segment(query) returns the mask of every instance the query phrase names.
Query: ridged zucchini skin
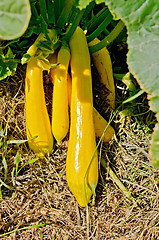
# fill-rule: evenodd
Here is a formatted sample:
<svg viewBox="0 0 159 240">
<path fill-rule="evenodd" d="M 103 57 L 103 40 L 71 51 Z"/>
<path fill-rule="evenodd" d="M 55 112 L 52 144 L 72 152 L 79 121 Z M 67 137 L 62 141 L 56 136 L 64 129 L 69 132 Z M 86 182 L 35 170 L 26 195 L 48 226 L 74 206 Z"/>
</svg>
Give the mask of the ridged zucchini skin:
<svg viewBox="0 0 159 240">
<path fill-rule="evenodd" d="M 71 121 L 69 141 L 67 156 L 66 161 L 66 176 L 69 188 L 71 190 L 80 206 L 85 207 L 89 201 L 92 195 L 92 182 L 95 188 L 98 181 L 98 158 L 96 150 L 96 144 L 94 127 L 93 118 L 93 104 L 92 87 L 92 83 L 90 63 L 90 56 L 86 39 L 85 35 L 83 31 L 79 26 L 77 28 L 71 39 L 69 43 L 70 46 L 71 56 L 70 66 L 71 64 L 72 85 L 71 108 L 70 107 L 71 115 Z M 85 179 L 85 175 L 88 168 L 88 172 Z M 84 185 L 84 179 L 85 181 L 85 188 Z"/>
<path fill-rule="evenodd" d="M 97 70 L 99 75 L 99 79 L 101 84 L 105 85 L 106 89 L 108 89 L 109 93 L 107 97 L 110 106 L 113 111 L 115 108 L 115 86 L 113 76 L 112 64 L 109 52 L 106 47 L 105 47 L 100 50 L 91 54 L 92 59 L 95 66 Z M 100 42 L 101 41 L 97 38 L 88 43 L 89 48 L 90 47 Z"/>
<path fill-rule="evenodd" d="M 27 64 L 26 74 L 25 81 L 25 111 L 26 127 L 27 139 L 30 139 L 36 136 L 38 137 L 34 139 L 29 141 L 28 142 L 29 146 L 39 157 L 43 157 L 46 154 L 51 154 L 53 147 L 53 138 L 52 134 L 51 125 L 47 109 L 45 100 L 45 96 L 43 84 L 43 72 L 41 68 L 37 66 L 37 62 L 36 58 L 32 58 Z"/>
<path fill-rule="evenodd" d="M 52 128 L 53 134 L 55 138 L 58 142 L 62 141 L 64 139 L 68 132 L 69 126 L 69 122 L 68 101 L 67 79 L 68 67 L 70 59 L 70 52 L 68 47 L 62 46 L 59 51 L 58 53 L 57 60 L 57 67 L 55 68 L 54 77 L 53 97 L 52 106 Z"/>
</svg>

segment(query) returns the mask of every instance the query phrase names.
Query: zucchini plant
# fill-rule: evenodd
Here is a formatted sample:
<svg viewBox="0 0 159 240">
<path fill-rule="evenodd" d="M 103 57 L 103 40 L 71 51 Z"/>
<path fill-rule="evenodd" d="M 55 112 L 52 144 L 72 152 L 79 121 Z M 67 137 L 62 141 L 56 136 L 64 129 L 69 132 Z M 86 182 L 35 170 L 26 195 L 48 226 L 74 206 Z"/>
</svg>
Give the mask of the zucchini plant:
<svg viewBox="0 0 159 240">
<path fill-rule="evenodd" d="M 155 10 L 155 3 L 144 4 L 140 2 L 133 4 L 133 1 L 114 1 L 110 0 L 106 1 L 77 1 L 69 0 L 61 1 L 57 0 L 53 1 L 48 0 L 28 1 L 21 0 L 21 3 L 25 4 L 24 12 L 25 20 L 18 33 L 9 38 L 9 31 L 4 35 L 6 41 L 1 41 L 0 60 L 3 69 L 0 72 L 0 79 L 14 74 L 18 63 L 27 64 L 25 83 L 26 134 L 28 139 L 29 146 L 38 156 L 43 157 L 47 154 L 52 154 L 54 139 L 60 143 L 67 135 L 69 138 L 69 142 L 66 163 L 66 175 L 68 184 L 80 206 L 87 206 L 88 203 L 98 183 L 98 158 L 96 140 L 95 136 L 100 137 L 100 143 L 102 139 L 106 142 L 110 141 L 115 133 L 113 127 L 103 119 L 93 105 L 91 59 L 98 72 L 100 81 L 104 84 L 108 92 L 106 99 L 110 108 L 114 114 L 112 120 L 121 106 L 117 107 L 112 65 L 109 50 L 109 46 L 126 36 L 126 25 L 128 29 L 128 63 L 130 70 L 135 76 L 141 85 L 150 95 L 150 104 L 153 111 L 157 112 L 158 119 L 158 77 L 157 73 L 158 59 L 159 54 L 151 59 L 151 63 L 145 59 L 148 59 L 147 47 L 151 39 L 149 34 L 150 26 L 146 27 L 146 31 L 138 27 L 137 18 L 144 24 L 146 20 L 143 17 L 149 6 L 153 14 Z M 48 115 L 43 84 L 43 70 L 47 70 L 53 83 L 52 116 Z M 152 163 L 154 167 L 159 167 L 158 140 L 159 136 L 157 123 L 152 139 L 151 149 Z M 103 4 L 101 9 L 96 15 L 93 10 L 97 3 Z M 158 42 L 156 29 L 154 24 L 154 35 L 157 40 L 153 40 L 154 46 L 153 50 L 158 49 L 155 44 Z M 153 74 L 151 74 L 153 81 L 150 81 L 150 73 L 149 69 L 153 69 Z M 2 1 L 0 8 L 6 9 Z M 139 57 L 139 48 L 142 49 L 142 53 Z M 146 42 L 142 44 L 144 34 Z M 144 55 L 146 53 L 147 58 L 141 59 Z M 0 27 L 0 37 L 2 33 L 2 29 Z M 130 12 L 133 6 L 134 13 Z M 130 100 L 128 98 L 122 105 Z M 135 10 L 139 10 L 135 16 Z M 137 96 L 144 92 L 142 90 Z M 70 120 L 69 117 L 69 107 L 70 109 Z M 114 13 L 119 17 L 117 18 Z"/>
</svg>

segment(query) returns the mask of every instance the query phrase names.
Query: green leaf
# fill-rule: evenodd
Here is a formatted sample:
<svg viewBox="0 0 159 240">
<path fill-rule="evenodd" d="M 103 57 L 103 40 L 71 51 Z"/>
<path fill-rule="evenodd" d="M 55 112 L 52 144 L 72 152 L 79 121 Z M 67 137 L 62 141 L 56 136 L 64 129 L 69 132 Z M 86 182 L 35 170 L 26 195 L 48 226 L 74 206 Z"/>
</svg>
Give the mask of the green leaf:
<svg viewBox="0 0 159 240">
<path fill-rule="evenodd" d="M 2 127 L 2 123 L 0 126 L 0 137 L 3 137 L 4 135 L 4 131 Z"/>
<path fill-rule="evenodd" d="M 16 170 L 15 168 L 16 172 L 16 177 L 18 174 L 18 169 L 19 163 L 21 159 L 21 155 L 19 149 L 18 151 L 15 158 L 15 166 Z"/>
<path fill-rule="evenodd" d="M 91 2 L 93 1 L 91 0 L 79 0 L 78 3 L 78 5 L 80 9 L 81 10 L 85 8 L 86 8 L 87 5 Z"/>
<path fill-rule="evenodd" d="M 35 56 L 39 58 L 39 60 L 44 60 L 44 62 L 48 64 L 48 60 L 47 59 L 50 54 L 53 54 L 54 50 L 54 45 L 57 41 L 57 34 L 55 30 L 53 29 L 48 29 L 46 34 L 45 34 L 41 32 L 38 36 L 34 43 L 31 45 L 27 51 L 27 53 L 23 55 L 22 60 L 21 58 L 21 63 L 23 64 L 30 60 L 31 57 L 35 57 Z"/>
<path fill-rule="evenodd" d="M 136 88 L 135 83 L 134 83 L 132 74 L 129 72 L 127 73 L 123 76 L 122 81 L 128 88 L 131 95 L 135 90 L 136 92 Z"/>
<path fill-rule="evenodd" d="M 148 94 L 150 101 L 150 106 L 152 106 L 152 110 L 158 113 L 159 97 L 159 71 L 158 73 L 159 65 L 159 23 L 158 25 L 159 17 L 159 6 L 157 0 L 145 0 L 135 1 L 131 0 L 127 1 L 123 0 L 106 0 L 105 2 L 113 13 L 119 18 L 123 20 L 127 27 L 128 39 L 128 50 L 127 61 L 129 69 L 138 81 L 140 85 Z M 159 131 L 156 126 L 154 133 L 152 136 L 152 144 L 151 151 L 152 161 L 159 162 L 159 155 L 158 151 L 159 147 Z M 159 121 L 159 114 L 157 114 L 157 118 Z M 98 0 L 98 3 L 104 2 Z M 155 166 L 157 165 L 155 162 Z M 151 103 L 152 99 L 152 105 Z"/>
<path fill-rule="evenodd" d="M 150 106 L 152 110 L 152 111 L 157 112 L 159 113 L 159 96 L 155 96 L 153 97 L 152 97 L 150 102 Z M 159 120 L 159 117 L 158 118 Z"/>
<path fill-rule="evenodd" d="M 12 189 L 14 187 L 11 187 L 5 183 L 0 179 L 0 187 L 3 186 L 9 189 Z M 2 192 L 0 190 L 0 195 L 2 198 Z"/>
<path fill-rule="evenodd" d="M 5 157 L 6 156 L 2 154 L 2 162 L 4 169 L 5 173 L 4 178 L 4 182 L 7 178 L 8 170 L 7 162 Z"/>
<path fill-rule="evenodd" d="M 3 201 L 2 203 L 3 200 L 2 189 L 0 184 L 0 198 L 3 206 Z"/>
<path fill-rule="evenodd" d="M 4 141 L 3 140 L 1 145 L 2 147 L 2 155 L 1 153 L 2 157 L 2 162 L 4 169 L 5 172 L 4 177 L 4 181 L 7 179 L 8 169 L 6 158 L 5 156 L 7 151 L 7 145 L 5 139 L 3 139 Z"/>
<path fill-rule="evenodd" d="M 7 40 L 15 39 L 23 34 L 27 28 L 30 20 L 31 14 L 29 0 L 1 0 L 0 3 L 0 39 Z"/>
<path fill-rule="evenodd" d="M 145 92 L 144 90 L 141 90 L 139 91 L 133 95 L 132 95 L 127 99 L 123 101 L 123 104 L 130 102 L 131 102 L 135 99 L 137 98 Z"/>
<path fill-rule="evenodd" d="M 8 46 L 8 51 L 5 56 L 2 54 L 0 54 L 0 80 L 1 80 L 7 77 L 7 76 L 11 76 L 9 75 L 13 76 L 15 72 L 17 67 L 17 63 L 15 59 L 14 60 L 15 56 L 16 55 L 13 55 L 12 51 Z"/>
<path fill-rule="evenodd" d="M 95 190 L 95 186 L 92 180 L 91 183 L 91 184 L 93 196 L 92 201 L 92 205 L 94 205 L 96 195 Z"/>
<path fill-rule="evenodd" d="M 154 167 L 159 169 L 159 123 L 157 123 L 154 129 L 153 135 L 152 136 L 152 140 L 150 148 L 150 153 L 152 161 L 152 164 Z"/>
<path fill-rule="evenodd" d="M 39 160 L 39 158 L 35 158 L 30 160 L 22 166 L 17 172 L 16 175 L 17 173 L 16 177 L 22 169 L 26 166 L 35 162 L 38 160 Z"/>
<path fill-rule="evenodd" d="M 9 140 L 8 139 L 7 144 L 20 144 L 30 141 L 28 140 Z M 35 138 L 35 137 L 34 136 L 34 138 Z"/>
<path fill-rule="evenodd" d="M 45 224 L 32 225 L 17 229 L 17 228 L 9 232 L 8 232 L 1 234 L 0 233 L 0 237 L 8 235 L 15 232 L 29 229 L 43 227 L 52 223 L 43 223 Z"/>
<path fill-rule="evenodd" d="M 30 139 L 20 140 L 9 140 L 8 139 L 7 144 L 21 144 L 27 142 L 36 138 L 38 137 L 36 136 L 34 136 L 34 137 Z"/>
</svg>

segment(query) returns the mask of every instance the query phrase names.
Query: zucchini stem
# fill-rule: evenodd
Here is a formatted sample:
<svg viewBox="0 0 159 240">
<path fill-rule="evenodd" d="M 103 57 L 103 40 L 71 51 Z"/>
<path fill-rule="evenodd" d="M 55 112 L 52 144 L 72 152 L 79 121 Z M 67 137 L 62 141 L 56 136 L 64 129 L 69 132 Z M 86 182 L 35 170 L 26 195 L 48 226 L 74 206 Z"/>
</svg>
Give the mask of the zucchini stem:
<svg viewBox="0 0 159 240">
<path fill-rule="evenodd" d="M 86 19 L 94 8 L 95 4 L 95 1 L 91 1 L 93 2 L 90 2 L 89 6 L 88 4 L 84 12 L 84 15 L 85 19 Z M 86 22 L 85 27 L 87 24 Z"/>
<path fill-rule="evenodd" d="M 102 23 L 100 24 L 94 32 L 87 37 L 87 41 L 90 42 L 91 41 L 98 36 L 99 36 L 99 35 L 108 25 L 111 21 L 112 19 L 112 15 L 109 13 Z"/>
<path fill-rule="evenodd" d="M 101 42 L 89 48 L 90 52 L 92 53 L 96 52 L 105 47 L 115 40 L 117 36 L 118 36 L 125 26 L 124 22 L 121 20 L 120 20 L 115 27 L 110 33 L 108 36 L 107 36 L 102 40 L 101 41 Z"/>
<path fill-rule="evenodd" d="M 66 22 L 69 15 L 71 11 L 72 7 L 72 0 L 67 0 L 65 3 L 65 4 L 60 15 L 58 19 L 57 18 L 56 27 L 57 27 L 61 29 L 64 27 L 65 22 Z"/>
<path fill-rule="evenodd" d="M 66 0 L 61 1 L 63 0 L 54 0 L 54 9 L 55 17 L 55 21 L 57 21 L 61 13 L 63 8 L 66 1 Z"/>
<path fill-rule="evenodd" d="M 85 25 L 86 28 L 90 28 L 88 27 L 94 23 L 92 22 L 95 22 L 100 15 L 108 8 L 105 7 L 101 10 L 88 21 Z"/>
<path fill-rule="evenodd" d="M 97 17 L 97 18 L 87 29 L 87 35 L 89 35 L 89 33 L 93 32 L 99 25 L 100 24 L 102 23 L 109 13 L 110 13 L 108 9 L 107 9 L 103 12 L 101 12 L 103 13 L 99 15 L 101 16 Z"/>
<path fill-rule="evenodd" d="M 54 3 L 49 0 L 47 0 L 47 6 L 48 20 L 48 24 L 55 24 L 55 14 Z"/>
<path fill-rule="evenodd" d="M 48 21 L 47 10 L 46 5 L 46 1 L 44 0 L 39 0 L 40 9 L 40 13 L 43 18 L 47 24 Z"/>
<path fill-rule="evenodd" d="M 64 37 L 63 40 L 65 41 L 69 41 L 70 40 L 78 25 L 81 19 L 84 12 L 84 10 L 80 11 L 79 9 L 79 11 L 75 17 L 75 20 L 74 18 L 73 22 L 68 31 Z"/>
</svg>

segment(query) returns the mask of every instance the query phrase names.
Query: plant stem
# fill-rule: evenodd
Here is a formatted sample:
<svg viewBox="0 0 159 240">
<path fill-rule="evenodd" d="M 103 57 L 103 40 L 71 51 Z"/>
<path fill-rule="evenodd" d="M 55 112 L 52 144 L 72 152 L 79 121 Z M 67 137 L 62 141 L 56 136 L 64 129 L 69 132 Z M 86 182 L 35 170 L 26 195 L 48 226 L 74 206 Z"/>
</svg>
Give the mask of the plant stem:
<svg viewBox="0 0 159 240">
<path fill-rule="evenodd" d="M 109 35 L 111 33 L 105 28 L 103 31 L 103 32 L 105 35 Z"/>
<path fill-rule="evenodd" d="M 73 2 L 71 1 L 73 0 L 67 0 L 65 3 L 65 4 L 59 17 L 56 23 L 56 27 L 57 27 L 61 29 L 62 29 L 71 11 Z"/>
<path fill-rule="evenodd" d="M 80 11 L 79 11 L 76 16 L 73 22 L 68 31 L 64 37 L 63 40 L 65 41 L 69 41 L 70 40 L 78 25 L 84 12 L 84 10 Z"/>
<path fill-rule="evenodd" d="M 87 41 L 90 42 L 91 41 L 99 35 L 106 27 L 111 21 L 112 19 L 112 15 L 109 13 L 105 19 L 97 28 L 94 32 L 87 37 Z"/>
<path fill-rule="evenodd" d="M 109 13 L 109 11 L 107 8 L 103 13 L 102 11 L 102 15 L 101 13 L 99 17 L 96 18 L 98 19 L 94 19 L 96 20 L 87 28 L 87 35 L 88 35 L 96 29 L 99 25 L 100 24 L 102 23 L 105 18 L 106 18 Z"/>
<path fill-rule="evenodd" d="M 54 44 L 53 49 L 55 50 L 61 45 L 60 41 L 58 41 Z"/>
<path fill-rule="evenodd" d="M 47 16 L 46 3 L 46 1 L 44 0 L 39 0 L 40 9 L 40 13 L 43 18 L 47 24 L 47 19 L 48 21 Z"/>
<path fill-rule="evenodd" d="M 122 20 L 120 20 L 115 27 L 110 33 L 107 37 L 106 37 L 99 43 L 89 48 L 90 52 L 92 53 L 96 52 L 110 44 L 111 42 L 115 40 L 115 39 L 119 34 L 125 26 L 125 25 Z"/>
<path fill-rule="evenodd" d="M 55 15 L 54 11 L 55 11 L 54 7 L 54 3 L 49 0 L 47 0 L 47 7 L 48 19 L 48 23 L 55 24 Z"/>
<path fill-rule="evenodd" d="M 66 1 L 67 0 L 63 0 L 63 2 L 60 0 L 54 0 L 54 6 L 55 20 L 56 20 L 56 22 L 59 17 L 62 11 L 64 5 Z"/>
<path fill-rule="evenodd" d="M 92 9 L 93 9 L 95 5 L 95 1 L 91 1 L 93 2 L 90 2 L 89 6 L 88 4 L 85 10 L 84 15 L 86 18 L 88 15 L 88 13 L 89 15 Z"/>
<path fill-rule="evenodd" d="M 32 16 L 36 18 L 39 16 L 39 15 L 36 8 L 34 4 L 31 4 L 31 8 Z"/>
<path fill-rule="evenodd" d="M 101 10 L 88 21 L 85 25 L 86 28 L 88 28 L 90 24 L 91 25 L 95 20 L 96 22 L 96 20 L 107 8 L 106 7 Z"/>
</svg>

